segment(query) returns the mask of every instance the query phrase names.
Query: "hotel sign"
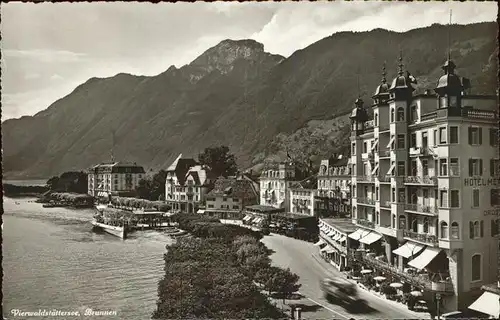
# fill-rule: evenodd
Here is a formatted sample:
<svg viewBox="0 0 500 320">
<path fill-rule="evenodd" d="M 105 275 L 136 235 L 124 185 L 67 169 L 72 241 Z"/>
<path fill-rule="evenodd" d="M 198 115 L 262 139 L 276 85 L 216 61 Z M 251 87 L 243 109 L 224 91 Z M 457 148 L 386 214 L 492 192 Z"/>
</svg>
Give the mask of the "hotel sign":
<svg viewBox="0 0 500 320">
<path fill-rule="evenodd" d="M 491 186 L 500 186 L 500 179 L 498 178 L 490 178 L 486 179 L 482 178 L 465 178 L 464 181 L 464 186 L 468 187 L 472 187 Z"/>
<path fill-rule="evenodd" d="M 483 212 L 484 216 L 495 216 L 500 217 L 500 208 L 494 208 L 492 209 L 486 210 Z"/>
</svg>

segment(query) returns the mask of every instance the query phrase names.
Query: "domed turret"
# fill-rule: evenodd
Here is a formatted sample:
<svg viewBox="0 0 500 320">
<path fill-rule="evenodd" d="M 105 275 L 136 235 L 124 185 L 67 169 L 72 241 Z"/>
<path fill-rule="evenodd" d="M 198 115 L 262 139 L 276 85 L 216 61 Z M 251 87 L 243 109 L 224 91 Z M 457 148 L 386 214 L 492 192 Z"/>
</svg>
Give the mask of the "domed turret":
<svg viewBox="0 0 500 320">
<path fill-rule="evenodd" d="M 398 74 L 393 80 L 391 86 L 389 90 L 391 94 L 391 98 L 400 99 L 407 99 L 411 97 L 412 93 L 415 89 L 414 84 L 416 84 L 416 80 L 407 70 L 406 75 L 403 69 L 402 54 L 401 52 L 399 59 L 399 66 Z"/>
<path fill-rule="evenodd" d="M 456 75 L 454 71 L 456 66 L 449 57 L 442 67 L 444 75 L 439 78 L 437 86 L 435 91 L 438 95 L 440 100 L 439 104 L 439 108 L 458 107 L 458 109 L 461 105 L 461 95 L 465 88 L 459 76 Z"/>
<path fill-rule="evenodd" d="M 365 123 L 368 119 L 368 114 L 366 110 L 363 105 L 364 103 L 362 99 L 358 98 L 355 102 L 355 107 L 352 111 L 350 116 L 352 127 L 351 125 L 351 129 L 352 135 L 357 135 L 361 134 L 364 130 L 364 127 Z"/>
<path fill-rule="evenodd" d="M 382 69 L 382 77 L 381 82 L 377 87 L 373 96 L 371 97 L 375 100 L 374 101 L 376 104 L 385 102 L 388 99 L 389 95 L 389 86 L 386 79 L 386 67 L 385 62 Z"/>
</svg>

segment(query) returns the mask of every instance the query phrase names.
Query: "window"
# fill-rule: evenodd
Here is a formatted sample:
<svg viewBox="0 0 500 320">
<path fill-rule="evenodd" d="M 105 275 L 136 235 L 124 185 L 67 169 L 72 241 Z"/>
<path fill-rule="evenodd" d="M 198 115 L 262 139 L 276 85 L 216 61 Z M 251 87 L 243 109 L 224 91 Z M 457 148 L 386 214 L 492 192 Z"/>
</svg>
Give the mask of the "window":
<svg viewBox="0 0 500 320">
<path fill-rule="evenodd" d="M 368 186 L 364 186 L 364 197 L 367 198 L 368 198 Z"/>
<path fill-rule="evenodd" d="M 392 228 L 396 228 L 396 215 L 392 215 Z"/>
<path fill-rule="evenodd" d="M 453 222 L 451 225 L 451 231 L 450 233 L 451 239 L 459 239 L 459 226 L 457 222 Z"/>
<path fill-rule="evenodd" d="M 472 269 L 471 276 L 471 281 L 480 281 L 481 279 L 481 267 L 482 269 L 481 262 L 481 256 L 480 254 L 476 254 L 472 256 L 471 263 L 471 271 Z"/>
<path fill-rule="evenodd" d="M 356 218 L 357 216 L 357 211 L 355 205 L 352 209 L 353 213 L 353 217 Z"/>
<path fill-rule="evenodd" d="M 497 146 L 498 144 L 498 129 L 491 129 L 491 127 L 489 131 L 490 135 L 490 146 Z"/>
<path fill-rule="evenodd" d="M 495 176 L 499 175 L 499 167 L 500 161 L 495 159 L 491 159 L 490 162 L 490 174 L 491 176 Z"/>
<path fill-rule="evenodd" d="M 494 219 L 492 220 L 491 221 L 491 236 L 494 237 L 498 235 L 498 231 L 500 219 Z"/>
<path fill-rule="evenodd" d="M 417 107 L 415 106 L 411 106 L 411 121 L 414 122 L 418 120 L 417 109 Z"/>
<path fill-rule="evenodd" d="M 399 107 L 397 110 L 397 121 L 404 121 L 404 109 L 403 107 Z"/>
<path fill-rule="evenodd" d="M 392 202 L 396 202 L 396 189 L 394 188 L 392 188 L 391 198 Z"/>
<path fill-rule="evenodd" d="M 376 215 L 376 224 L 379 225 L 380 218 L 380 214 L 377 210 Z"/>
<path fill-rule="evenodd" d="M 451 190 L 450 193 L 450 207 L 453 208 L 457 208 L 460 206 L 459 199 L 459 190 Z"/>
<path fill-rule="evenodd" d="M 374 125 L 377 126 L 378 126 L 378 113 L 374 113 Z"/>
<path fill-rule="evenodd" d="M 480 222 L 480 236 L 481 238 L 484 237 L 484 222 L 482 219 Z"/>
<path fill-rule="evenodd" d="M 405 176 L 405 161 L 398 161 L 397 168 L 397 175 L 400 176 Z"/>
<path fill-rule="evenodd" d="M 491 206 L 496 206 L 500 205 L 500 189 L 491 189 L 490 192 L 490 200 Z"/>
<path fill-rule="evenodd" d="M 447 97 L 445 96 L 441 97 L 440 98 L 440 108 L 446 108 L 447 106 Z"/>
<path fill-rule="evenodd" d="M 363 153 L 367 153 L 367 143 L 366 140 L 363 144 Z"/>
<path fill-rule="evenodd" d="M 352 155 L 355 155 L 356 153 L 355 143 L 352 143 L 352 152 L 351 150 Z"/>
<path fill-rule="evenodd" d="M 375 190 L 375 199 L 378 200 L 379 200 L 379 187 L 376 187 Z"/>
<path fill-rule="evenodd" d="M 469 176 L 481 176 L 483 172 L 483 166 L 482 159 L 469 159 Z"/>
<path fill-rule="evenodd" d="M 444 221 L 442 221 L 440 227 L 440 237 L 443 239 L 447 239 L 448 237 L 448 224 Z"/>
<path fill-rule="evenodd" d="M 482 128 L 476 127 L 469 127 L 468 130 L 469 145 L 481 145 L 482 143 Z"/>
<path fill-rule="evenodd" d="M 223 202 L 226 202 L 227 200 L 228 199 L 224 197 L 223 200 Z"/>
<path fill-rule="evenodd" d="M 450 144 L 458 144 L 458 127 L 454 126 L 450 127 Z"/>
<path fill-rule="evenodd" d="M 449 165 L 450 176 L 458 176 L 460 175 L 459 168 L 458 158 L 450 158 L 450 167 Z"/>
<path fill-rule="evenodd" d="M 479 189 L 473 189 L 472 192 L 472 206 L 476 208 L 477 207 L 479 207 L 480 196 Z"/>
<path fill-rule="evenodd" d="M 214 208 L 214 205 L 212 204 L 208 204 L 207 207 L 210 208 Z"/>
<path fill-rule="evenodd" d="M 422 147 L 427 148 L 428 144 L 428 133 L 426 132 L 422 132 Z"/>
<path fill-rule="evenodd" d="M 412 133 L 411 136 L 410 143 L 410 147 L 412 148 L 416 148 L 417 144 L 417 137 L 416 133 Z"/>
<path fill-rule="evenodd" d="M 439 128 L 439 140 L 440 144 L 445 144 L 447 140 L 446 133 L 446 127 L 443 127 Z"/>
<path fill-rule="evenodd" d="M 411 160 L 410 163 L 410 175 L 413 176 L 417 176 L 417 160 Z"/>
<path fill-rule="evenodd" d="M 405 149 L 405 135 L 403 134 L 398 134 L 397 137 L 397 148 L 400 149 Z"/>
<path fill-rule="evenodd" d="M 429 169 L 428 165 L 428 161 L 427 159 L 423 159 L 422 162 L 422 168 L 423 174 L 424 176 L 428 176 L 429 174 L 428 168 Z"/>
<path fill-rule="evenodd" d="M 469 224 L 469 237 L 470 239 L 474 239 L 475 235 L 475 233 L 474 222 L 470 221 Z"/>
<path fill-rule="evenodd" d="M 426 217 L 425 216 L 423 223 L 423 231 L 424 233 L 428 233 L 429 231 L 429 219 Z"/>
<path fill-rule="evenodd" d="M 237 198 L 233 198 L 232 200 L 233 202 L 237 202 L 240 200 Z"/>
<path fill-rule="evenodd" d="M 233 209 L 239 209 L 239 206 L 237 205 L 233 205 Z"/>
<path fill-rule="evenodd" d="M 398 191 L 398 203 L 405 203 L 405 188 L 399 188 Z"/>
<path fill-rule="evenodd" d="M 414 232 L 418 232 L 418 220 L 415 218 L 413 218 L 411 225 L 411 230 Z"/>
<path fill-rule="evenodd" d="M 437 130 L 435 130 L 437 129 L 433 130 L 433 145 L 436 146 L 437 146 L 438 142 L 437 144 Z"/>
<path fill-rule="evenodd" d="M 440 190 L 440 207 L 447 208 L 448 206 L 448 191 L 446 190 Z"/>
<path fill-rule="evenodd" d="M 440 159 L 440 176 L 446 176 L 448 175 L 447 160 L 448 159 Z"/>
<path fill-rule="evenodd" d="M 395 114 L 394 108 L 391 108 L 390 114 L 391 120 L 391 122 L 394 122 Z"/>
<path fill-rule="evenodd" d="M 405 230 L 406 228 L 406 216 L 404 215 L 400 215 L 399 218 L 399 229 Z"/>
</svg>

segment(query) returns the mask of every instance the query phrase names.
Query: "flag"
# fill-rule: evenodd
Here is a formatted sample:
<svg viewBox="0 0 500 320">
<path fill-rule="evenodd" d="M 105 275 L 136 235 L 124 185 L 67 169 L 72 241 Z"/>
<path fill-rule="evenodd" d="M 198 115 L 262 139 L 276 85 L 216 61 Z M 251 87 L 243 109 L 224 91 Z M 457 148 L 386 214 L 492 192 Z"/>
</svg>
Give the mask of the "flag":
<svg viewBox="0 0 500 320">
<path fill-rule="evenodd" d="M 407 78 L 409 79 L 411 83 L 416 84 L 417 84 L 417 80 L 414 76 L 409 73 L 411 72 L 406 71 Z"/>
<path fill-rule="evenodd" d="M 462 78 L 462 85 L 464 89 L 464 90 L 469 89 L 471 88 L 471 84 L 470 79 L 463 77 Z"/>
</svg>

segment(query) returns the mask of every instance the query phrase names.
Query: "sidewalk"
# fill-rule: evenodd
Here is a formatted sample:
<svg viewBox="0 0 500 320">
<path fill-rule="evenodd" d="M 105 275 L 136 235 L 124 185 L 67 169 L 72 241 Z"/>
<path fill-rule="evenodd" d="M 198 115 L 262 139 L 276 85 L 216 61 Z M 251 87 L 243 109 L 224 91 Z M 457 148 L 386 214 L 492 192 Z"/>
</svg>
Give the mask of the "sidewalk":
<svg viewBox="0 0 500 320">
<path fill-rule="evenodd" d="M 370 295 L 379 299 L 385 303 L 389 304 L 394 307 L 399 309 L 404 312 L 412 315 L 413 318 L 420 319 L 431 319 L 430 313 L 426 311 L 422 312 L 418 312 L 414 311 L 408 309 L 407 306 L 401 303 L 387 299 L 380 294 L 373 291 L 367 289 L 362 285 L 358 284 L 355 280 L 347 279 L 347 275 L 343 272 L 341 272 L 336 269 L 330 264 L 322 259 L 321 257 L 316 255 L 315 253 L 311 253 L 311 255 L 318 263 L 323 264 L 323 263 L 327 264 L 329 268 L 328 271 L 333 274 L 337 274 L 342 276 L 343 278 L 352 283 L 357 285 L 358 288 L 363 291 Z"/>
</svg>

